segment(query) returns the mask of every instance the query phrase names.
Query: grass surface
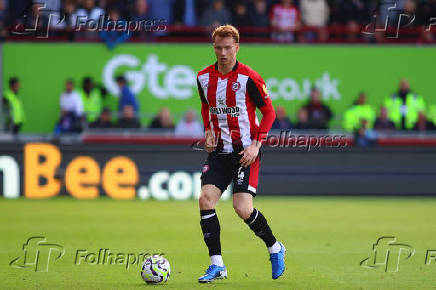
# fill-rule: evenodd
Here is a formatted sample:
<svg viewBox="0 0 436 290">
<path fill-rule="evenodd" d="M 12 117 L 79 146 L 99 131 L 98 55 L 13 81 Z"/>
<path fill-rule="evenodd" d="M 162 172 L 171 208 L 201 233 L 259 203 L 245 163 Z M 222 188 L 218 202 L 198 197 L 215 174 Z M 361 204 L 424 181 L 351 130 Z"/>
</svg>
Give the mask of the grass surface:
<svg viewBox="0 0 436 290">
<path fill-rule="evenodd" d="M 265 214 L 277 238 L 287 246 L 286 269 L 284 276 L 273 282 L 267 252 L 264 245 L 234 213 L 231 202 L 221 202 L 218 206 L 218 214 L 221 224 L 223 257 L 229 273 L 229 279 L 205 285 L 198 284 L 196 280 L 208 266 L 209 261 L 199 225 L 199 215 L 196 202 L 116 201 L 103 198 L 91 201 L 81 201 L 66 197 L 61 197 L 49 200 L 0 200 L 0 289 L 136 289 L 157 287 L 161 289 L 436 289 L 436 260 L 425 266 L 426 249 L 436 249 L 436 199 L 384 198 L 257 198 L 255 206 Z M 108 248 L 113 253 L 163 252 L 171 263 L 172 273 L 169 283 L 161 286 L 146 286 L 139 275 L 139 267 L 134 265 L 127 269 L 125 265 L 103 265 L 75 264 L 76 250 L 81 249 L 97 253 L 100 248 Z M 47 242 L 63 245 L 66 255 L 55 261 L 50 261 L 48 272 L 36 272 L 31 268 L 22 269 L 10 267 L 9 262 L 23 254 L 22 246 L 30 236 L 46 236 Z M 385 272 L 382 267 L 372 269 L 361 267 L 358 263 L 370 255 L 372 245 L 380 236 L 397 236 L 397 242 L 412 245 L 416 252 L 410 259 L 401 256 L 398 272 Z"/>
</svg>

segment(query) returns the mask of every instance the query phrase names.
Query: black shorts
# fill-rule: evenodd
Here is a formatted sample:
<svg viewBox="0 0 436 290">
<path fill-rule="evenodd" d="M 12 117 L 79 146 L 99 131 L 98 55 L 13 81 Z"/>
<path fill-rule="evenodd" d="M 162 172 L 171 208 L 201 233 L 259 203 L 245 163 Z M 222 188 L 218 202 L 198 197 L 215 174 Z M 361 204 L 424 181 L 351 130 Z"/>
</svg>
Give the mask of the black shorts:
<svg viewBox="0 0 436 290">
<path fill-rule="evenodd" d="M 236 152 L 226 154 L 224 153 L 210 152 L 204 164 L 201 177 L 201 185 L 211 184 L 216 186 L 220 189 L 222 194 L 226 190 L 229 184 L 233 181 L 233 193 L 246 192 L 250 194 L 254 197 L 256 194 L 258 183 L 258 177 L 259 173 L 261 156 L 260 152 L 253 163 L 247 167 L 242 167 L 239 162 L 243 155 L 240 155 Z"/>
</svg>

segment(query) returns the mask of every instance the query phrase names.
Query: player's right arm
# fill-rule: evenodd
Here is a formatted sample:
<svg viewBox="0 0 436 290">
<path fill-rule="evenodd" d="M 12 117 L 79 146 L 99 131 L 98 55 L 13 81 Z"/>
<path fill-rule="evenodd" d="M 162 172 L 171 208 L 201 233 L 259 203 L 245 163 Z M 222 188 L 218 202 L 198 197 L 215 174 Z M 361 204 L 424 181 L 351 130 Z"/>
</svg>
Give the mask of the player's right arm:
<svg viewBox="0 0 436 290">
<path fill-rule="evenodd" d="M 201 111 L 203 122 L 205 133 L 205 149 L 207 152 L 211 152 L 215 150 L 216 145 L 215 142 L 215 138 L 209 122 L 209 106 L 203 90 L 200 83 L 197 78 L 197 85 L 202 105 L 201 110 Z"/>
</svg>

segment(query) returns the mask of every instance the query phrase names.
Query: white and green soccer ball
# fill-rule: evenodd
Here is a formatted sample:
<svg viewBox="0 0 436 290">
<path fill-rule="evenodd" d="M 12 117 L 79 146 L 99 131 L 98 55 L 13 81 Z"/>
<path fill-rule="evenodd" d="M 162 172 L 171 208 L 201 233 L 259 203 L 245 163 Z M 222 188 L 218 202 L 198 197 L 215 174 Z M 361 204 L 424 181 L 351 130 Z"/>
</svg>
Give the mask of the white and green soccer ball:
<svg viewBox="0 0 436 290">
<path fill-rule="evenodd" d="M 155 284 L 164 283 L 168 281 L 170 277 L 170 265 L 169 261 L 165 258 L 161 256 L 157 255 L 153 255 L 145 260 L 142 265 L 141 272 L 141 276 L 146 283 L 151 284 Z"/>
</svg>

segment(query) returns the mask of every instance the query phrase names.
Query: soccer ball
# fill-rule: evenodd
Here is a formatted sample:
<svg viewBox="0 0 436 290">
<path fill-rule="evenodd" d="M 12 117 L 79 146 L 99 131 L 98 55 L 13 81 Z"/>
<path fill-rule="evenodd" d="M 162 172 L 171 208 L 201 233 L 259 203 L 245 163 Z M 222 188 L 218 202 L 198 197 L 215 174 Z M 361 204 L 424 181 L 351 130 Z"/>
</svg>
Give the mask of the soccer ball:
<svg viewBox="0 0 436 290">
<path fill-rule="evenodd" d="M 161 256 L 157 255 L 153 255 L 145 260 L 142 265 L 141 272 L 141 276 L 146 283 L 151 284 L 156 284 L 163 283 L 168 281 L 170 277 L 170 265 L 169 261 L 165 258 Z"/>
</svg>

